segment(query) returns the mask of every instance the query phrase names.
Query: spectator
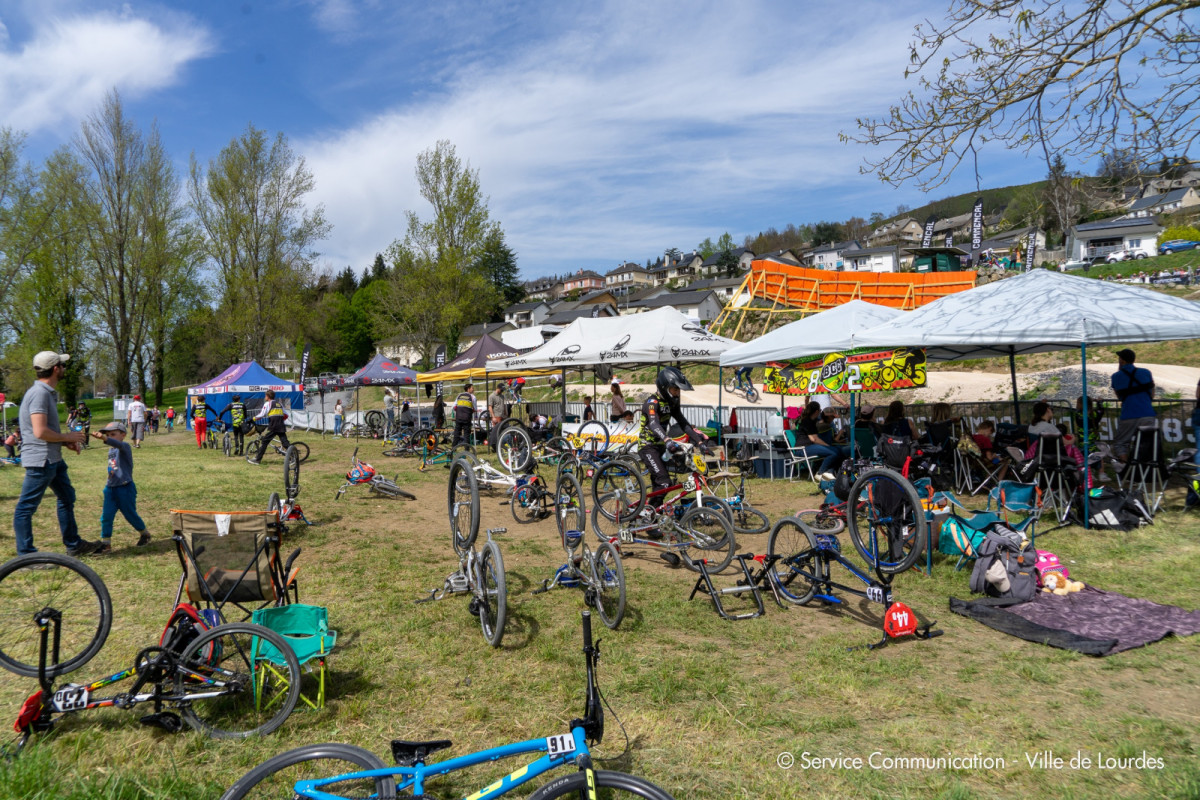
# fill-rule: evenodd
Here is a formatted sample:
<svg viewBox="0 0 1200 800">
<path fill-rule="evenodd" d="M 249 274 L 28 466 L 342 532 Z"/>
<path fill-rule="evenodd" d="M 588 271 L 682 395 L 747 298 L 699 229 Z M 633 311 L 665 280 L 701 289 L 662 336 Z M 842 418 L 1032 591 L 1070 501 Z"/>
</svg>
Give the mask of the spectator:
<svg viewBox="0 0 1200 800">
<path fill-rule="evenodd" d="M 468 382 L 464 387 L 463 392 L 458 395 L 455 402 L 454 415 L 455 424 L 452 441 L 452 446 L 462 442 L 472 444 L 471 428 L 476 412 L 476 402 L 472 384 Z"/>
<path fill-rule="evenodd" d="M 153 434 L 157 434 L 159 426 L 160 414 L 157 404 L 150 412 L 150 421 L 151 431 Z"/>
<path fill-rule="evenodd" d="M 859 407 L 858 414 L 854 424 L 855 430 L 870 430 L 878 439 L 882 434 L 882 428 L 875 420 L 876 409 L 874 405 L 870 404 L 865 404 Z"/>
<path fill-rule="evenodd" d="M 616 422 L 621 420 L 625 413 L 627 408 L 626 402 L 619 383 L 614 377 L 611 387 L 612 396 L 610 422 Z"/>
<path fill-rule="evenodd" d="M 4 440 L 4 444 L 8 459 L 15 459 L 17 456 L 16 449 L 21 445 L 20 431 L 19 427 L 16 427 L 8 433 Z"/>
<path fill-rule="evenodd" d="M 504 382 L 498 382 L 494 393 L 488 399 L 488 410 L 492 426 L 495 427 L 507 417 L 507 409 L 503 394 L 504 390 Z"/>
<path fill-rule="evenodd" d="M 26 468 L 20 496 L 15 505 L 13 524 L 18 555 L 37 552 L 33 542 L 32 519 L 47 488 L 56 494 L 58 520 L 63 542 L 69 555 L 77 557 L 91 554 L 99 548 L 99 544 L 80 539 L 74 513 L 75 494 L 61 450 L 64 444 L 76 453 L 80 452 L 83 436 L 82 432 L 61 433 L 59 426 L 57 385 L 64 375 L 71 355 L 42 350 L 33 358 L 36 380 L 21 400 L 19 423 L 22 442 L 22 465 Z"/>
<path fill-rule="evenodd" d="M 445 428 L 446 419 L 445 410 L 445 403 L 441 391 L 439 391 L 436 396 L 433 402 L 432 421 L 432 425 L 435 430 Z"/>
<path fill-rule="evenodd" d="M 395 406 L 395 398 L 392 392 L 389 388 L 384 388 L 384 408 L 386 419 L 386 432 L 390 435 L 394 428 Z"/>
<path fill-rule="evenodd" d="M 265 392 L 263 405 L 255 419 L 266 418 L 267 432 L 262 438 L 260 446 L 256 455 L 247 455 L 247 461 L 252 464 L 259 464 L 272 440 L 277 436 L 285 451 L 290 445 L 286 430 L 286 421 L 287 415 L 280 401 L 276 400 L 274 391 L 269 389 Z"/>
<path fill-rule="evenodd" d="M 173 406 L 169 406 L 166 413 L 167 432 L 170 433 L 173 431 L 173 426 L 175 418 L 175 413 Z"/>
<path fill-rule="evenodd" d="M 101 535 L 98 553 L 107 553 L 111 551 L 111 540 L 114 520 L 118 510 L 139 535 L 136 547 L 145 547 L 151 542 L 151 536 L 137 511 L 136 505 L 137 491 L 132 477 L 133 465 L 131 447 L 125 443 L 126 425 L 115 420 L 93 435 L 109 446 L 107 482 L 103 492 L 103 507 L 101 517 Z"/>
<path fill-rule="evenodd" d="M 146 407 L 142 401 L 140 395 L 135 394 L 132 401 L 127 408 L 127 415 L 130 426 L 134 448 L 140 448 L 140 444 L 145 435 Z"/>
<path fill-rule="evenodd" d="M 834 477 L 832 473 L 849 454 L 847 448 L 841 448 L 830 445 L 820 438 L 818 431 L 818 419 L 821 415 L 821 407 L 815 400 L 808 403 L 799 421 L 796 439 L 798 445 L 802 446 L 806 454 L 811 455 L 823 456 L 818 472 L 822 479 L 830 479 Z"/>
<path fill-rule="evenodd" d="M 342 400 L 340 398 L 335 402 L 334 413 L 334 436 L 341 437 L 344 420 L 344 408 Z"/>
<path fill-rule="evenodd" d="M 1058 436 L 1062 434 L 1053 421 L 1053 411 L 1047 402 L 1039 401 L 1033 405 L 1033 421 L 1028 428 L 1028 432 L 1031 437 L 1050 436 Z M 1031 439 L 1030 448 L 1036 447 L 1036 441 Z"/>
<path fill-rule="evenodd" d="M 591 397 L 585 397 L 582 419 L 586 422 L 595 419 L 595 413 L 591 403 Z"/>
<path fill-rule="evenodd" d="M 411 409 L 410 401 L 403 401 L 399 417 L 399 423 L 402 428 L 407 428 L 411 430 L 415 425 L 417 420 Z"/>
<path fill-rule="evenodd" d="M 1122 403 L 1120 417 L 1113 443 L 1114 454 L 1122 463 L 1126 460 L 1130 443 L 1136 431 L 1140 426 L 1156 422 L 1156 414 L 1152 402 L 1155 392 L 1153 377 L 1148 369 L 1135 367 L 1135 353 L 1130 349 L 1123 349 L 1117 353 L 1119 362 L 1118 371 L 1112 375 L 1111 386 Z"/>
<path fill-rule="evenodd" d="M 890 403 L 882 426 L 885 434 L 898 437 L 907 437 L 915 441 L 919 436 L 914 422 L 906 416 L 904 404 L 899 399 Z"/>
</svg>

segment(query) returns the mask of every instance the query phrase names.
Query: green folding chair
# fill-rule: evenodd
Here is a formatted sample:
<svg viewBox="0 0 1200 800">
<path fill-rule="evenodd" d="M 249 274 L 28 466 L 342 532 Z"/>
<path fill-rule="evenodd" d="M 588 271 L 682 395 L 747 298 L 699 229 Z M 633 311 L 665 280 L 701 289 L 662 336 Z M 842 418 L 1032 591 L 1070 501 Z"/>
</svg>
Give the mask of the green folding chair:
<svg viewBox="0 0 1200 800">
<path fill-rule="evenodd" d="M 327 611 L 325 607 L 300 604 L 291 604 L 285 606 L 261 608 L 252 613 L 252 622 L 267 628 L 283 636 L 291 646 L 298 662 L 302 665 L 314 660 L 317 664 L 318 691 L 315 702 L 302 694 L 301 699 L 314 709 L 324 708 L 325 698 L 326 659 L 336 644 L 337 632 L 328 628 Z M 264 640 L 259 640 L 255 645 L 255 659 L 268 665 L 284 664 L 284 659 L 276 648 Z"/>
</svg>

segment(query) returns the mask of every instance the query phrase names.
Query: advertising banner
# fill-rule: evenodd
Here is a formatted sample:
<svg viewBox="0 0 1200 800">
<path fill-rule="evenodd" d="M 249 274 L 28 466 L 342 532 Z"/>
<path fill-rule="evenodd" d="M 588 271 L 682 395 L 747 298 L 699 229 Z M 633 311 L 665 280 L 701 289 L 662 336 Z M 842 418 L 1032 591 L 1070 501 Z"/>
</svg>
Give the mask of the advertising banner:
<svg viewBox="0 0 1200 800">
<path fill-rule="evenodd" d="M 926 384 L 926 357 L 923 349 L 884 349 L 873 348 L 843 353 L 836 353 L 769 366 L 766 371 L 762 391 L 771 394 L 800 395 L 834 393 L 873 392 L 922 387 Z"/>
</svg>

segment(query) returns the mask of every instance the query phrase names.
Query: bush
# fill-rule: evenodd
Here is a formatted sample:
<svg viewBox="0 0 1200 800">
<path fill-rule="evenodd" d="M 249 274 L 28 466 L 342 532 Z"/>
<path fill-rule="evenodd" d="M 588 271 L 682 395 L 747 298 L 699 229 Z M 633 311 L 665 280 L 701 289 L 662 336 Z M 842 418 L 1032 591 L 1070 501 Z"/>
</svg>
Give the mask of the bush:
<svg viewBox="0 0 1200 800">
<path fill-rule="evenodd" d="M 1200 241 L 1200 230 L 1193 226 L 1174 225 L 1165 229 L 1158 239 L 1159 243 L 1179 239 L 1194 241 Z"/>
</svg>

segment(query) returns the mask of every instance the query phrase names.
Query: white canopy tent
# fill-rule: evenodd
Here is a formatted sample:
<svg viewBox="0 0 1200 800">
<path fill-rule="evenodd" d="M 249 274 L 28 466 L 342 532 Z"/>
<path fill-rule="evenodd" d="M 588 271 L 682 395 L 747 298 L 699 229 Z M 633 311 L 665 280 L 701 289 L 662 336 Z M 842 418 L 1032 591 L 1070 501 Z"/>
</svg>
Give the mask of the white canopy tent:
<svg viewBox="0 0 1200 800">
<path fill-rule="evenodd" d="M 789 360 L 805 356 L 850 349 L 854 346 L 853 336 L 904 314 L 902 310 L 858 300 L 853 300 L 842 305 L 804 318 L 781 327 L 762 336 L 726 351 L 720 358 L 720 366 L 756 365 Z"/>
<path fill-rule="evenodd" d="M 541 346 L 556 335 L 563 329 L 559 326 L 547 325 L 535 325 L 530 327 L 501 332 L 500 336 L 502 343 L 518 351 L 527 351 Z"/>
</svg>

